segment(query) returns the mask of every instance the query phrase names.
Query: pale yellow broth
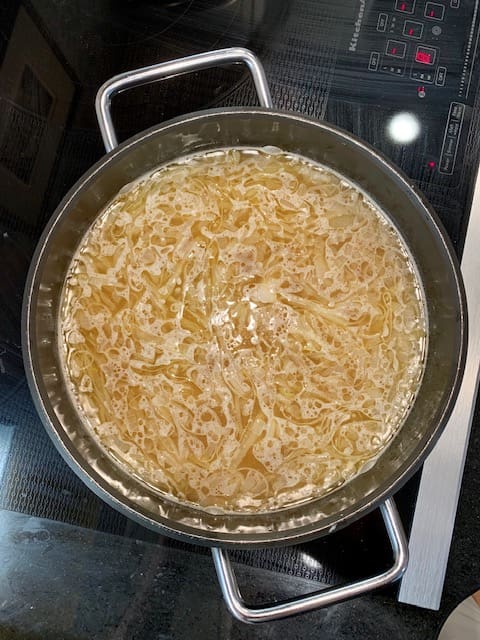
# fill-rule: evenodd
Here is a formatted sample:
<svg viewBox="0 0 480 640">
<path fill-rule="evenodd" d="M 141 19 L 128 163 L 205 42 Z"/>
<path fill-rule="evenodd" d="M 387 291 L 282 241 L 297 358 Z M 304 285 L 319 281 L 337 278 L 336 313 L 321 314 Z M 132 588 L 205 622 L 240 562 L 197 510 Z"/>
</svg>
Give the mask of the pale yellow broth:
<svg viewBox="0 0 480 640">
<path fill-rule="evenodd" d="M 101 214 L 84 237 L 72 261 L 65 284 L 59 324 L 60 349 L 68 385 L 78 409 L 94 437 L 115 460 L 150 485 L 176 499 L 210 509 L 233 512 L 274 509 L 321 496 L 356 476 L 381 453 L 404 421 L 415 398 L 423 370 L 427 334 L 422 291 L 411 259 L 394 227 L 359 190 L 329 170 L 292 154 L 256 149 L 230 149 L 191 157 L 159 169 L 123 190 Z"/>
</svg>

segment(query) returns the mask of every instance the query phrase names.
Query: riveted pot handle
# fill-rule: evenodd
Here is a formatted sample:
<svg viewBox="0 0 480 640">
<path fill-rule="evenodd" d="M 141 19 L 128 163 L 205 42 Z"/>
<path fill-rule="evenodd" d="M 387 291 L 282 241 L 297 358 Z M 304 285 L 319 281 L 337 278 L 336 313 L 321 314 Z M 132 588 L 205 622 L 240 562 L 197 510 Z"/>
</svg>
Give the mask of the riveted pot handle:
<svg viewBox="0 0 480 640">
<path fill-rule="evenodd" d="M 230 559 L 226 550 L 219 548 L 212 548 L 212 554 L 223 597 L 229 610 L 233 616 L 243 622 L 252 623 L 267 622 L 291 616 L 345 601 L 387 585 L 399 579 L 406 569 L 408 561 L 408 545 L 401 521 L 393 499 L 387 499 L 380 507 L 381 511 L 393 552 L 394 560 L 392 567 L 383 573 L 349 584 L 329 588 L 280 602 L 262 605 L 248 606 L 242 598 Z"/>
<path fill-rule="evenodd" d="M 262 107 L 272 108 L 272 101 L 264 70 L 258 58 L 248 49 L 237 47 L 202 53 L 133 70 L 115 76 L 103 84 L 97 92 L 95 104 L 97 117 L 101 133 L 106 150 L 110 151 L 118 145 L 118 141 L 112 120 L 110 108 L 112 96 L 127 89 L 183 74 L 207 68 L 235 63 L 244 63 L 251 73 L 260 103 Z"/>
</svg>

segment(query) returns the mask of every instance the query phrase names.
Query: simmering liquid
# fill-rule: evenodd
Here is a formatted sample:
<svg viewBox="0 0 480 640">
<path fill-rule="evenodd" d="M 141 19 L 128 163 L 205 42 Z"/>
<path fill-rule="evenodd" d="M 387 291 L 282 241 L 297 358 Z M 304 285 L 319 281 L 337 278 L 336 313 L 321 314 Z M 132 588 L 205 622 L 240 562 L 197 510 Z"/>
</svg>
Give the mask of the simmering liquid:
<svg viewBox="0 0 480 640">
<path fill-rule="evenodd" d="M 225 511 L 248 511 L 278 508 L 320 496 L 359 474 L 382 451 L 403 422 L 411 406 L 422 375 L 426 340 L 426 321 L 420 287 L 412 264 L 396 230 L 360 191 L 330 171 L 295 155 L 257 149 L 231 149 L 190 157 L 156 171 L 120 192 L 88 231 L 72 261 L 65 284 L 59 324 L 60 347 L 66 377 L 75 402 L 98 442 L 120 463 L 150 485 L 178 500 Z"/>
</svg>

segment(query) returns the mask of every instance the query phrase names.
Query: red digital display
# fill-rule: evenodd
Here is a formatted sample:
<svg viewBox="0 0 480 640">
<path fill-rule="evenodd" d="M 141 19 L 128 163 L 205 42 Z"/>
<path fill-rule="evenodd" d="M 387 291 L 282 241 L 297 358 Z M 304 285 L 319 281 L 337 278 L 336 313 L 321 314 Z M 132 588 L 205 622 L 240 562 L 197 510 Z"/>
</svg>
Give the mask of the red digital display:
<svg viewBox="0 0 480 640">
<path fill-rule="evenodd" d="M 395 5 L 395 10 L 404 13 L 412 14 L 414 11 L 415 5 L 415 1 L 417 0 L 396 0 Z"/>
<path fill-rule="evenodd" d="M 422 64 L 427 65 L 433 66 L 435 62 L 436 56 L 436 49 L 431 47 L 417 46 L 415 54 L 415 62 Z"/>
<path fill-rule="evenodd" d="M 415 61 L 424 64 L 432 64 L 432 54 L 422 51 L 417 51 L 416 54 Z"/>
<path fill-rule="evenodd" d="M 427 2 L 425 8 L 424 13 L 425 17 L 435 20 L 443 20 L 445 10 L 444 6 L 438 3 L 432 2 Z"/>
</svg>

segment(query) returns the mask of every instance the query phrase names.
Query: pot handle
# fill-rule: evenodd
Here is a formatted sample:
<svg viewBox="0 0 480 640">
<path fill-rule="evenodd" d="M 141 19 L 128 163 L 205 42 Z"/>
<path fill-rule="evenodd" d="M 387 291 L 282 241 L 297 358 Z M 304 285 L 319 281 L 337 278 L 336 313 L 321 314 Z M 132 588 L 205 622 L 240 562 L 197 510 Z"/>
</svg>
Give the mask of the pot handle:
<svg viewBox="0 0 480 640">
<path fill-rule="evenodd" d="M 380 574 L 349 584 L 331 587 L 302 596 L 270 604 L 248 606 L 244 601 L 241 595 L 233 568 L 226 550 L 221 548 L 212 548 L 212 554 L 223 597 L 230 612 L 234 617 L 243 622 L 250 623 L 267 622 L 291 616 L 345 601 L 385 586 L 399 579 L 405 571 L 408 563 L 408 545 L 402 523 L 393 499 L 388 498 L 380 507 L 384 522 L 393 551 L 394 562 L 391 568 Z"/>
<path fill-rule="evenodd" d="M 222 49 L 198 54 L 141 68 L 116 75 L 104 83 L 97 92 L 95 103 L 96 114 L 104 144 L 107 152 L 119 145 L 112 120 L 110 108 L 112 96 L 127 89 L 183 74 L 211 67 L 243 62 L 250 70 L 261 107 L 272 108 L 273 104 L 263 67 L 257 57 L 248 49 L 239 47 Z"/>
</svg>

